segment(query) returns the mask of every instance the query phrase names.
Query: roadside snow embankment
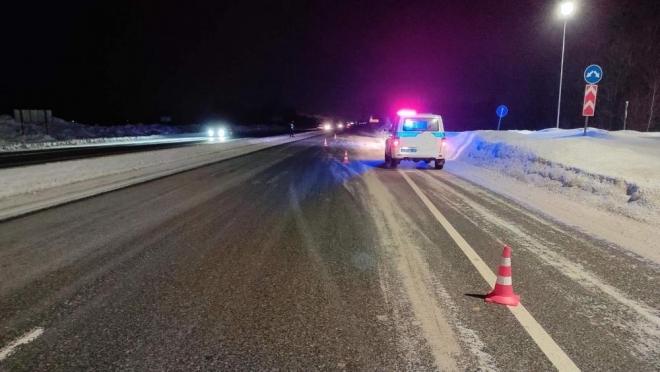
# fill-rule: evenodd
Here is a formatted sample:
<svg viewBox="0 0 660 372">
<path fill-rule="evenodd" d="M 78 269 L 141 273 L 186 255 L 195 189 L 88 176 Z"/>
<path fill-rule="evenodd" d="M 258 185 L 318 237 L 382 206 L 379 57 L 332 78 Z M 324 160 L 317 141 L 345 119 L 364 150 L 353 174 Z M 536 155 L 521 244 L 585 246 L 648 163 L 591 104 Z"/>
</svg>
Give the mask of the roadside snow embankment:
<svg viewBox="0 0 660 372">
<path fill-rule="evenodd" d="M 165 136 L 178 135 L 188 133 L 201 133 L 203 127 L 195 124 L 182 126 L 177 126 L 157 124 L 130 124 L 111 126 L 88 125 L 66 121 L 58 118 L 53 118 L 52 122 L 48 124 L 48 134 L 46 134 L 46 127 L 42 124 L 33 124 L 27 123 L 22 126 L 11 117 L 6 115 L 0 115 L 0 151 L 24 150 L 76 145 L 134 141 L 144 139 L 157 139 Z"/>
<path fill-rule="evenodd" d="M 491 131 L 462 132 L 451 137 L 449 143 L 449 159 L 460 161 L 501 173 L 521 181 L 558 192 L 580 201 L 654 225 L 660 225 L 660 133 L 642 133 L 631 131 L 610 132 L 596 129 L 589 129 L 586 136 L 582 136 L 582 129 L 569 130 L 549 129 L 537 132 L 521 131 L 495 132 Z"/>
<path fill-rule="evenodd" d="M 0 151 L 7 151 L 28 150 L 70 146 L 112 143 L 123 143 L 141 141 L 156 141 L 161 139 L 194 138 L 200 136 L 206 136 L 206 130 L 213 127 L 213 124 L 205 125 L 199 124 L 179 125 L 149 124 L 128 124 L 108 126 L 89 125 L 67 121 L 57 118 L 48 124 L 48 132 L 44 124 L 26 123 L 22 125 L 9 115 L 0 115 Z M 240 125 L 224 124 L 231 128 L 235 135 L 250 135 L 256 133 L 272 135 L 288 133 L 289 128 L 285 125 L 262 124 L 258 125 Z"/>
</svg>

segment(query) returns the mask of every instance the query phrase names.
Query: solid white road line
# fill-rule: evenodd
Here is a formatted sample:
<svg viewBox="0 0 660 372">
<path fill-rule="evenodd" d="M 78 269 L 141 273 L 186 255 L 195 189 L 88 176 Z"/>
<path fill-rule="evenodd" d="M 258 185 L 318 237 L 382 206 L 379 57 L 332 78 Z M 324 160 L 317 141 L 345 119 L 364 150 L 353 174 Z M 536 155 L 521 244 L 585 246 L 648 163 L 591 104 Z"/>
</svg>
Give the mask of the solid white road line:
<svg viewBox="0 0 660 372">
<path fill-rule="evenodd" d="M 25 334 L 19 338 L 15 340 L 1 350 L 0 351 L 0 361 L 2 361 L 12 354 L 15 350 L 18 347 L 33 341 L 40 336 L 44 332 L 44 328 L 36 328 L 31 331 Z"/>
<path fill-rule="evenodd" d="M 521 303 L 516 307 L 507 306 L 514 316 L 556 368 L 560 371 L 579 371 L 579 369 L 535 319 L 532 316 Z M 454 228 L 426 196 L 410 177 L 404 171 L 399 170 L 403 177 L 438 221 L 448 233 L 481 275 L 491 287 L 496 282 L 497 277 L 474 250 Z"/>
</svg>

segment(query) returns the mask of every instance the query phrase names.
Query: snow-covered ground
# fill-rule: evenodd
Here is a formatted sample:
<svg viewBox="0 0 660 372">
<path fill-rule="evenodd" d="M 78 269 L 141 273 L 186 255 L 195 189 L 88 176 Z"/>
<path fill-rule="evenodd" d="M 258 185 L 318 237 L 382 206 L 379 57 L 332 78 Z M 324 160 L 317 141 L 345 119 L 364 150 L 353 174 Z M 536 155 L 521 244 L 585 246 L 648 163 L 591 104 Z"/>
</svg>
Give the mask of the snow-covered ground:
<svg viewBox="0 0 660 372">
<path fill-rule="evenodd" d="M 660 133 L 643 133 L 631 131 L 611 132 L 590 128 L 586 136 L 582 136 L 582 129 L 567 130 L 551 129 L 533 132 L 527 131 L 487 131 L 463 132 L 451 136 L 448 143 L 449 159 L 463 162 L 493 171 L 532 185 L 565 195 L 582 203 L 589 204 L 610 212 L 616 213 L 660 227 Z"/>
<path fill-rule="evenodd" d="M 203 127 L 199 125 L 174 126 L 158 124 L 131 124 L 112 126 L 100 126 L 69 122 L 55 117 L 52 122 L 48 124 L 48 135 L 44 124 L 24 124 L 25 136 L 21 132 L 21 124 L 9 116 L 3 114 L 0 118 L 0 151 L 33 149 L 51 147 L 68 146 L 86 144 L 111 143 L 133 141 L 145 139 L 154 140 L 165 138 L 174 135 L 202 133 Z"/>
<path fill-rule="evenodd" d="M 25 135 L 22 134 L 21 124 L 17 122 L 10 116 L 0 114 L 0 151 L 26 150 L 70 146 L 120 143 L 181 141 L 189 139 L 193 140 L 199 136 L 206 136 L 207 129 L 215 126 L 208 124 L 173 125 L 153 124 L 131 124 L 107 126 L 90 125 L 66 121 L 58 118 L 53 118 L 53 122 L 48 124 L 48 134 L 46 134 L 46 127 L 42 124 L 24 124 Z M 257 132 L 268 132 L 287 131 L 284 125 L 229 125 L 236 135 L 245 135 Z"/>
</svg>

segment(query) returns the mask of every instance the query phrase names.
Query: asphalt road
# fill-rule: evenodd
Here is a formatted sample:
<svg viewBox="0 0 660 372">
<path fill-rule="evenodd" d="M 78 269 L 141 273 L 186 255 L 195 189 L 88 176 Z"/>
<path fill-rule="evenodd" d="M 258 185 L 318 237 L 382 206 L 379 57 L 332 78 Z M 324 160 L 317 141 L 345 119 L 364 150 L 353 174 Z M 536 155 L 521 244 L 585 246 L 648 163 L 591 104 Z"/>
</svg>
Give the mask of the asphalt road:
<svg viewBox="0 0 660 372">
<path fill-rule="evenodd" d="M 0 349 L 34 329 L 43 329 L 43 334 L 0 361 L 0 371 L 91 371 L 360 370 L 379 371 L 467 370 L 538 371 L 558 368 L 547 354 L 564 356 L 584 371 L 660 371 L 659 268 L 620 249 L 449 174 L 429 168 L 409 166 L 394 170 L 383 168 L 379 148 L 341 138 L 324 147 L 322 136 L 267 150 L 1 223 L 0 233 Z M 531 320 L 524 320 L 504 306 L 486 304 L 482 297 L 491 288 L 464 249 L 468 245 L 496 274 L 504 243 L 513 247 L 513 283 Z M 558 348 L 531 335 L 540 328 Z M 447 229 L 438 219 L 443 217 L 453 228 Z M 345 150 L 351 162 L 341 164 Z"/>
</svg>

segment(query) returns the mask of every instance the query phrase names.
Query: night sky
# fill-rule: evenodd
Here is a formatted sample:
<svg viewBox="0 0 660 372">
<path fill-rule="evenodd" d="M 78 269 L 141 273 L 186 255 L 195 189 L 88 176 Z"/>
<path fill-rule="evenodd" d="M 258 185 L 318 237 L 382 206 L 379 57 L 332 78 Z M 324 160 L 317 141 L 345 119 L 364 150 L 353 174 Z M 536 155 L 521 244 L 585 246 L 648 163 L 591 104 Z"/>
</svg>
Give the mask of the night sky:
<svg viewBox="0 0 660 372">
<path fill-rule="evenodd" d="M 449 130 L 489 128 L 496 126 L 495 108 L 501 103 L 509 106 L 510 114 L 503 123 L 504 128 L 538 128 L 554 126 L 561 51 L 562 22 L 557 18 L 557 1 L 341 1 L 306 2 L 141 1 L 74 1 L 3 4 L 3 50 L 0 93 L 1 113 L 10 113 L 13 108 L 52 108 L 56 116 L 93 123 L 156 121 L 160 115 L 170 115 L 181 121 L 200 121 L 235 107 L 293 107 L 301 112 L 353 119 L 390 115 L 403 106 L 443 115 Z M 616 1 L 584 0 L 568 26 L 565 81 L 575 93 L 583 90 L 582 69 L 592 62 L 571 56 L 600 48 L 606 37 L 610 15 L 616 12 Z M 579 118 L 580 95 L 567 93 L 566 115 Z"/>
</svg>

